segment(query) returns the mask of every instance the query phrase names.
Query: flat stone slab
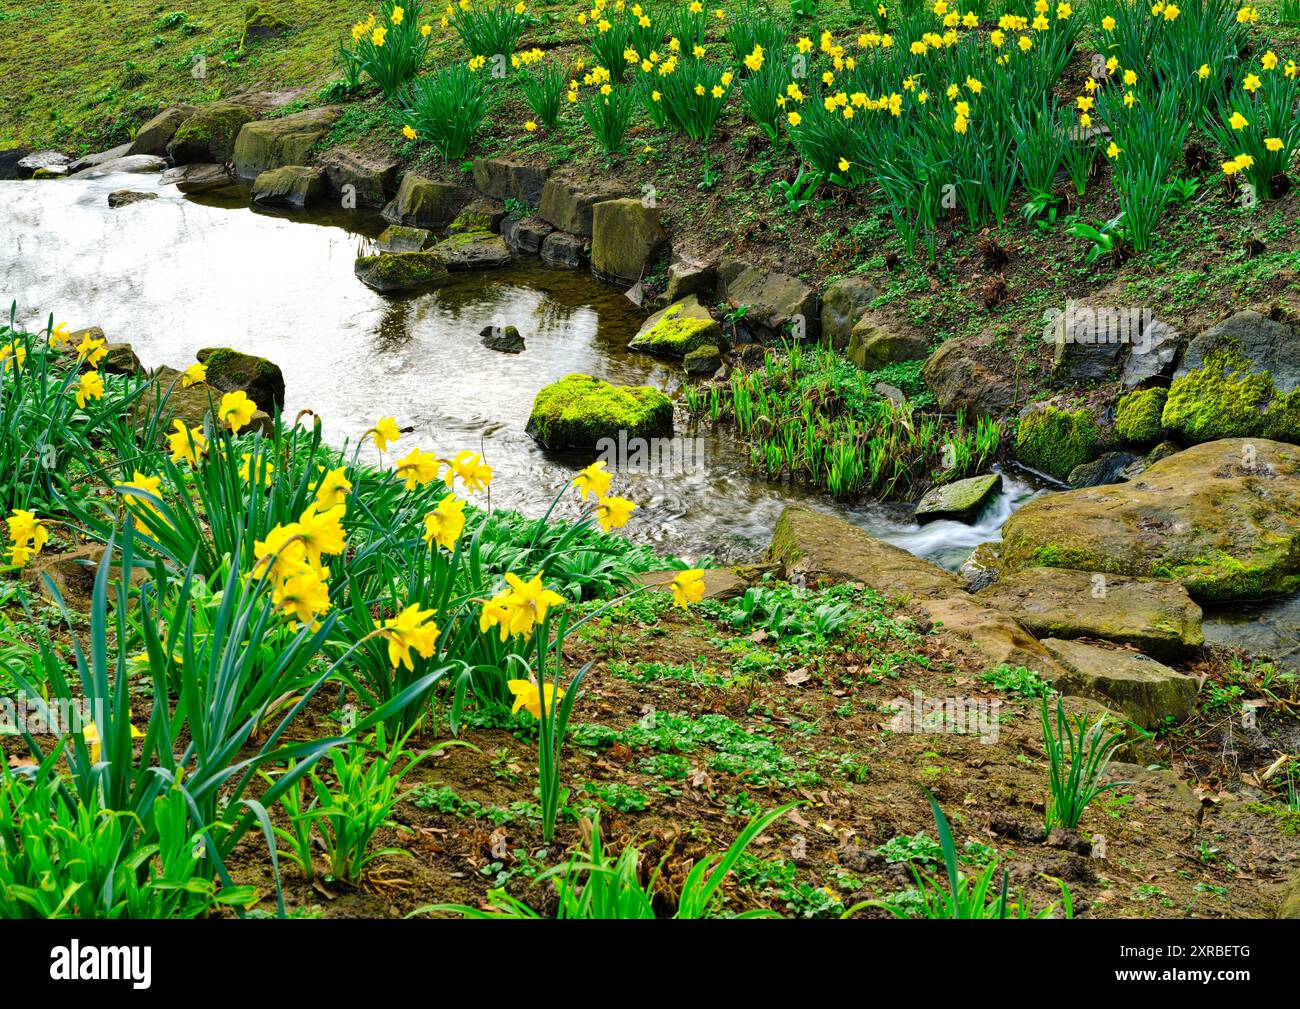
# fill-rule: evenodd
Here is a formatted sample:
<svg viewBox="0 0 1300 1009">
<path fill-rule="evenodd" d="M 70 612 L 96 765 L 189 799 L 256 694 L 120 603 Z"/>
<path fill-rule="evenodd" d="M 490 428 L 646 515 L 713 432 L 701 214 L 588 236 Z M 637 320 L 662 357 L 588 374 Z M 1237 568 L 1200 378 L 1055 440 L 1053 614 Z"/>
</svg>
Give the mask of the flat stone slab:
<svg viewBox="0 0 1300 1009">
<path fill-rule="evenodd" d="M 1187 655 L 1204 644 L 1201 627 L 1202 611 L 1180 583 L 1169 580 L 1145 579 L 1065 569 L 1033 568 L 1007 575 L 979 593 L 979 600 L 1012 615 L 1039 638 L 1097 638 L 1131 645 L 1159 658 L 1176 659 Z"/>
<path fill-rule="evenodd" d="M 1192 714 L 1197 698 L 1197 680 L 1174 670 L 1141 653 L 1124 650 L 1103 648 L 1077 641 L 1046 637 L 1040 642 L 1065 671 L 1065 677 L 1051 677 L 1054 686 L 1062 692 L 1094 697 L 1113 707 L 1144 729 L 1155 729 L 1169 719 L 1180 722 Z"/>
<path fill-rule="evenodd" d="M 237 183 L 221 164 L 193 163 L 170 169 L 162 174 L 158 180 L 161 185 L 175 184 L 180 192 L 188 194 L 212 191 L 232 187 Z"/>
<path fill-rule="evenodd" d="M 703 578 L 705 589 L 703 599 L 727 600 L 741 597 L 750 586 L 750 582 L 729 568 L 710 568 L 704 570 Z M 674 570 L 645 572 L 637 575 L 632 579 L 638 584 L 649 586 L 656 591 L 670 591 L 669 587 L 680 571 Z"/>
<path fill-rule="evenodd" d="M 915 514 L 918 522 L 948 519 L 969 523 L 974 521 L 1002 487 L 1002 476 L 996 473 L 973 477 L 934 487 L 925 494 L 917 505 Z"/>
<path fill-rule="evenodd" d="M 963 582 L 958 576 L 907 551 L 878 539 L 843 518 L 798 506 L 787 506 L 779 517 L 768 552 L 769 559 L 780 563 L 783 577 L 826 578 L 834 580 L 859 582 L 886 594 L 922 597 L 938 597 L 964 591 Z"/>
<path fill-rule="evenodd" d="M 488 232 L 471 232 L 450 237 L 437 244 L 433 251 L 442 258 L 449 270 L 458 271 L 495 268 L 507 264 L 510 260 L 510 252 L 502 236 Z"/>
<path fill-rule="evenodd" d="M 168 162 L 162 158 L 153 155 L 140 154 L 120 157 L 91 166 L 75 172 L 69 178 L 92 179 L 120 173 L 140 173 L 163 172 L 168 168 Z"/>
</svg>

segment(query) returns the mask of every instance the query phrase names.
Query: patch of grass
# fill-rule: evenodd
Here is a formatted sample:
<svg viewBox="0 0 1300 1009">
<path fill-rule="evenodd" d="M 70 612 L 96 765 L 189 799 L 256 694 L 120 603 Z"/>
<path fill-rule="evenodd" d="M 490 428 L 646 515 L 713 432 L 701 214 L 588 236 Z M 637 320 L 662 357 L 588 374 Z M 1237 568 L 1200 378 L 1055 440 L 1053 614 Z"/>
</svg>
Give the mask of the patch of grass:
<svg viewBox="0 0 1300 1009">
<path fill-rule="evenodd" d="M 1042 679 L 1039 674 L 1023 666 L 1013 667 L 1004 663 L 981 675 L 980 679 L 1002 691 L 1021 697 L 1034 697 L 1045 698 L 1051 695 L 1053 689 L 1050 683 Z"/>
</svg>

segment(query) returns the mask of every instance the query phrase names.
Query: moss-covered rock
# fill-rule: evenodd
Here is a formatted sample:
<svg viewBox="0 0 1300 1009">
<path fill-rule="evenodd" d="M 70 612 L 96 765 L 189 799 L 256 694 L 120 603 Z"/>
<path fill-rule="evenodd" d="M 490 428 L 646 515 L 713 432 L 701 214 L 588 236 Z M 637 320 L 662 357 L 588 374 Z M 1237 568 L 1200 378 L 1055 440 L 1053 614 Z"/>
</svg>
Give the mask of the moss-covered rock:
<svg viewBox="0 0 1300 1009">
<path fill-rule="evenodd" d="M 1300 443 L 1300 389 L 1279 395 L 1268 372 L 1250 372 L 1250 362 L 1234 343 L 1224 343 L 1205 354 L 1203 366 L 1175 379 L 1170 388 L 1161 418 L 1163 426 L 1196 443 L 1231 437 L 1261 437 Z"/>
<path fill-rule="evenodd" d="M 1142 654 L 1126 650 L 1106 649 L 1077 641 L 1046 638 L 1041 642 L 1066 671 L 1066 676 L 1053 678 L 1053 685 L 1064 693 L 1096 698 L 1116 708 L 1126 717 L 1144 729 L 1154 729 L 1169 719 L 1181 722 L 1193 712 L 1197 693 L 1197 682 L 1194 677 L 1182 674 Z"/>
<path fill-rule="evenodd" d="M 510 261 L 510 253 L 502 236 L 485 231 L 480 231 L 452 235 L 436 245 L 434 250 L 444 261 L 449 269 L 455 271 L 493 268 L 505 265 Z"/>
<path fill-rule="evenodd" d="M 1159 659 L 1183 658 L 1203 645 L 1202 611 L 1180 583 L 1171 580 L 1143 579 L 1058 568 L 1031 568 L 1008 575 L 978 593 L 980 600 L 1013 616 L 1037 637 L 1102 639 L 1134 646 Z"/>
<path fill-rule="evenodd" d="M 189 105 L 181 105 L 163 110 L 143 124 L 137 131 L 126 153 L 130 155 L 142 154 L 163 155 L 178 129 L 194 112 L 194 107 Z"/>
<path fill-rule="evenodd" d="M 256 112 L 246 104 L 229 100 L 221 100 L 198 108 L 179 125 L 167 147 L 167 151 L 176 165 L 200 162 L 223 164 L 232 159 L 236 139 L 244 126 L 256 119 Z"/>
<path fill-rule="evenodd" d="M 358 257 L 354 265 L 354 274 L 366 285 L 382 293 L 392 293 L 416 290 L 439 286 L 448 282 L 450 278 L 446 263 L 434 250 L 401 253 L 395 252 L 382 252 L 376 255 Z"/>
<path fill-rule="evenodd" d="M 1066 481 L 1071 488 L 1081 488 L 1113 484 L 1129 479 L 1146 466 L 1145 460 L 1140 459 L 1132 453 L 1120 451 L 1103 452 L 1094 460 L 1075 467 L 1070 473 Z"/>
<path fill-rule="evenodd" d="M 768 559 L 781 565 L 782 577 L 861 582 L 883 593 L 919 598 L 965 595 L 961 579 L 952 573 L 901 548 L 872 536 L 859 527 L 837 516 L 798 506 L 788 506 L 782 512 L 776 524 L 768 551 Z"/>
<path fill-rule="evenodd" d="M 1154 463 L 1133 482 L 1045 495 L 1021 507 L 1004 525 L 1001 558 L 1005 573 L 1035 567 L 1060 567 L 1145 578 L 1171 578 L 1181 582 L 1199 603 L 1285 595 L 1300 589 L 1300 447 L 1260 438 L 1224 440 L 1195 446 Z"/>
<path fill-rule="evenodd" d="M 1088 410 L 1067 411 L 1053 406 L 1047 406 L 1041 409 L 1031 411 L 1021 418 L 1017 432 L 1016 457 L 1027 465 L 1062 480 L 1066 479 L 1075 467 L 1096 457 L 1101 443 L 1101 431 Z"/>
<path fill-rule="evenodd" d="M 390 225 L 376 239 L 377 248 L 383 252 L 420 252 L 435 244 L 432 233 L 428 230 L 398 225 Z"/>
<path fill-rule="evenodd" d="M 927 352 L 927 340 L 918 334 L 900 332 L 882 324 L 869 312 L 852 327 L 845 356 L 864 371 L 875 371 L 893 363 L 925 359 Z"/>
<path fill-rule="evenodd" d="M 442 229 L 452 222 L 472 198 L 472 193 L 463 187 L 436 181 L 408 173 L 401 180 L 396 196 L 383 210 L 383 217 L 392 223 L 428 229 Z"/>
<path fill-rule="evenodd" d="M 759 342 L 774 343 L 786 338 L 817 339 L 820 335 L 821 300 L 815 290 L 797 277 L 768 270 L 737 259 L 721 261 L 717 273 L 717 285 L 719 296 L 737 306 L 745 306 L 744 316 L 737 321 L 738 328 Z"/>
<path fill-rule="evenodd" d="M 243 391 L 262 409 L 269 413 L 273 406 L 283 409 L 285 394 L 285 382 L 280 367 L 266 358 L 247 354 L 228 348 L 206 348 L 198 351 L 197 359 L 205 365 L 207 384 L 223 393 Z"/>
<path fill-rule="evenodd" d="M 638 350 L 666 357 L 682 358 L 702 347 L 725 349 L 726 341 L 721 327 L 695 295 L 690 295 L 648 318 L 629 345 L 629 349 Z"/>
<path fill-rule="evenodd" d="M 671 401 L 661 390 L 646 386 L 619 386 L 584 374 L 572 374 L 543 388 L 536 396 L 526 431 L 546 448 L 592 448 L 602 439 L 645 438 L 671 436 L 673 429 L 673 410 Z"/>
<path fill-rule="evenodd" d="M 325 106 L 306 110 L 278 118 L 249 122 L 238 131 L 233 150 L 232 158 L 236 172 L 241 178 L 252 179 L 269 170 L 286 166 L 301 166 L 309 163 L 311 150 L 338 118 L 340 112 L 337 108 Z"/>
<path fill-rule="evenodd" d="M 304 207 L 323 198 L 327 193 L 324 171 L 318 167 L 288 165 L 262 172 L 253 183 L 251 195 L 254 203 Z"/>
<path fill-rule="evenodd" d="M 722 365 L 722 358 L 721 353 L 715 345 L 702 345 L 684 356 L 683 366 L 686 373 L 693 376 L 714 375 Z"/>
<path fill-rule="evenodd" d="M 1115 430 L 1117 435 L 1126 441 L 1137 443 L 1149 443 L 1159 440 L 1162 430 L 1161 418 L 1168 394 L 1166 389 L 1160 387 L 1133 391 L 1122 397 L 1117 404 L 1115 419 Z"/>
<path fill-rule="evenodd" d="M 494 232 L 504 216 L 504 211 L 495 209 L 490 205 L 482 201 L 476 201 L 461 211 L 448 227 L 448 233 L 453 235 L 477 232 Z"/>
<path fill-rule="evenodd" d="M 320 156 L 319 161 L 325 171 L 330 190 L 339 197 L 343 207 L 383 207 L 396 192 L 396 178 L 400 163 L 396 159 L 357 151 L 344 147 L 334 147 Z"/>
<path fill-rule="evenodd" d="M 918 502 L 915 515 L 919 522 L 948 519 L 969 523 L 975 520 L 1002 486 L 1002 475 L 994 473 L 964 479 L 932 488 Z"/>
<path fill-rule="evenodd" d="M 654 261 L 667 244 L 667 235 L 660 223 L 660 210 L 656 207 L 647 207 L 638 199 L 605 200 L 592 206 L 592 237 L 591 263 L 593 273 L 600 279 L 613 283 L 634 284 L 649 271 Z"/>
</svg>

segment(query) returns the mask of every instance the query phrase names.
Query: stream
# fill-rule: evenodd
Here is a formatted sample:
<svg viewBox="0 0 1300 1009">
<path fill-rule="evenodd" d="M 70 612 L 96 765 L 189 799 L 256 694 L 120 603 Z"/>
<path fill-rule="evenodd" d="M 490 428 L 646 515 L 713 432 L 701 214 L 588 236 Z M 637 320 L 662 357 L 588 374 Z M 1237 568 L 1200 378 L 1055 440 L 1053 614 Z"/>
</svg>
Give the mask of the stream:
<svg viewBox="0 0 1300 1009">
<path fill-rule="evenodd" d="M 98 324 L 112 341 L 130 342 L 144 365 L 184 367 L 202 347 L 225 346 L 270 358 L 285 373 L 287 418 L 308 407 L 322 418 L 325 437 L 335 445 L 356 441 L 383 415 L 416 429 L 401 438 L 389 463 L 415 446 L 447 453 L 480 448 L 495 471 L 491 504 L 539 516 L 563 482 L 590 459 L 543 452 L 523 430 L 538 389 L 574 371 L 620 383 L 656 385 L 672 395 L 685 379 L 678 365 L 625 349 L 646 314 L 617 290 L 576 271 L 548 267 L 530 256 L 502 269 L 461 274 L 450 286 L 403 299 L 381 296 L 353 277 L 356 252 L 386 226 L 374 211 L 250 211 L 246 196 L 186 197 L 154 175 L 130 174 L 83 180 L 0 183 L 0 299 L 18 298 L 17 319 L 32 331 L 44 328 L 49 312 L 75 329 Z M 679 416 L 678 435 L 700 439 L 677 472 L 622 471 L 615 486 L 640 506 L 626 530 L 631 537 L 688 559 L 747 560 L 767 545 L 780 510 L 791 501 L 835 513 L 919 555 L 954 569 L 979 542 L 998 538 L 1002 521 L 1036 492 L 1027 482 L 1007 475 L 1003 492 L 976 526 L 942 520 L 918 528 L 907 505 L 866 502 L 848 505 L 794 484 L 773 483 L 749 470 L 747 450 L 726 433 L 688 427 Z M 482 347 L 479 333 L 487 325 L 516 325 L 528 344 L 525 353 L 509 356 Z M 159 198 L 113 210 L 107 194 L 121 188 L 157 193 Z M 370 445 L 361 457 L 377 461 Z"/>
</svg>

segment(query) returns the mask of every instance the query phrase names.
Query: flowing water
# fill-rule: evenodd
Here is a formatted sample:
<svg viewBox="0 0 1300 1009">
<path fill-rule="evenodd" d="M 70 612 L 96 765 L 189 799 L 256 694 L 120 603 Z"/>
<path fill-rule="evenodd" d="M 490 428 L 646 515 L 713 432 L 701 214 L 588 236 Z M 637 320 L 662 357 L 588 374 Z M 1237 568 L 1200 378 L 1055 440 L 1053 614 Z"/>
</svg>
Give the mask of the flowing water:
<svg viewBox="0 0 1300 1009">
<path fill-rule="evenodd" d="M 18 298 L 17 318 L 31 330 L 43 328 L 50 313 L 74 329 L 98 324 L 112 341 L 129 341 L 145 365 L 184 367 L 202 347 L 227 346 L 270 358 L 285 372 L 287 417 L 309 407 L 323 419 L 325 437 L 333 443 L 355 442 L 383 415 L 415 428 L 395 446 L 399 455 L 416 445 L 445 453 L 479 448 L 496 470 L 491 503 L 539 516 L 574 468 L 590 460 L 544 453 L 524 431 L 535 392 L 573 371 L 620 383 L 656 385 L 672 394 L 685 381 L 679 366 L 625 350 L 645 314 L 621 293 L 577 271 L 549 268 L 530 258 L 499 270 L 469 273 L 438 291 L 405 298 L 382 297 L 355 280 L 352 263 L 359 249 L 385 226 L 377 214 L 351 211 L 250 213 L 246 195 L 189 199 L 150 175 L 116 175 L 98 179 L 0 183 L 0 299 Z M 975 527 L 948 521 L 917 527 L 907 506 L 867 503 L 847 506 L 799 487 L 772 483 L 749 471 L 747 452 L 726 435 L 691 429 L 679 416 L 678 434 L 693 439 L 702 465 L 683 465 L 674 472 L 629 472 L 619 478 L 619 491 L 640 505 L 627 533 L 687 558 L 747 559 L 765 546 L 782 507 L 793 501 L 836 513 L 919 555 L 955 568 L 977 543 L 996 538 L 1003 520 L 1035 490 L 1008 475 L 1002 496 Z M 528 343 L 525 353 L 509 356 L 482 347 L 479 333 L 487 325 L 515 325 Z M 159 193 L 158 199 L 112 210 L 106 195 L 118 188 Z"/>
</svg>

